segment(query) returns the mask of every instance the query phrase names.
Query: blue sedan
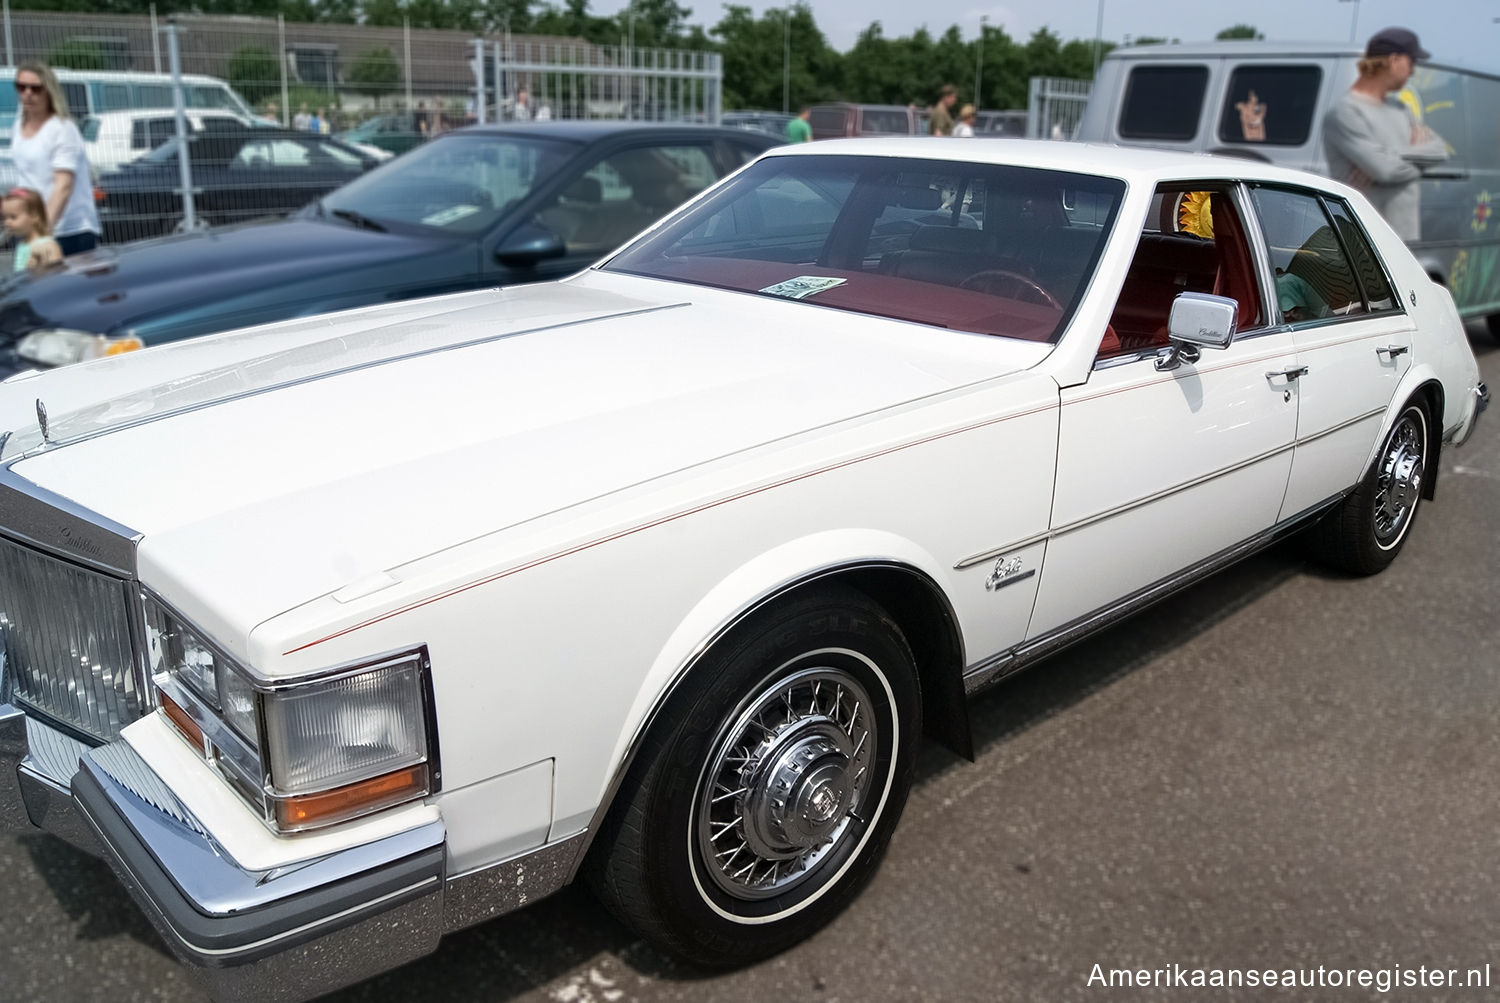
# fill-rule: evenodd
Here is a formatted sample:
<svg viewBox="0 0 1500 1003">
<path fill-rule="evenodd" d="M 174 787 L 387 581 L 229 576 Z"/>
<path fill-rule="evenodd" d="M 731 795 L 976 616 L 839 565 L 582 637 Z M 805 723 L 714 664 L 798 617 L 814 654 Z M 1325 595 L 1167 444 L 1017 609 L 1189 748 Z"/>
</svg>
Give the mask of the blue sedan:
<svg viewBox="0 0 1500 1003">
<path fill-rule="evenodd" d="M 563 277 L 591 263 L 701 190 L 776 143 L 769 136 L 723 128 L 611 122 L 553 122 L 470 128 L 444 135 L 314 201 L 290 219 L 239 225 L 130 244 L 72 258 L 62 272 L 14 279 L 0 290 L 0 377 L 223 330 L 366 305 L 470 289 Z"/>
</svg>

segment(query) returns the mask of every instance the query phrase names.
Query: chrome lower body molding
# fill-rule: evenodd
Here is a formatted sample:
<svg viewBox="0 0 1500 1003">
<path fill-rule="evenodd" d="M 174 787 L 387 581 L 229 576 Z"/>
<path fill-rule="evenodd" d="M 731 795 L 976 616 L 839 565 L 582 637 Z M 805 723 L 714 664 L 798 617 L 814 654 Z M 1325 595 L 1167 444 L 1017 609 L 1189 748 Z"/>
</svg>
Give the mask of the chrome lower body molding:
<svg viewBox="0 0 1500 1003">
<path fill-rule="evenodd" d="M 1310 523 L 1345 498 L 1348 492 L 1341 492 L 1257 535 L 1228 548 L 1173 575 L 1140 589 L 1116 603 L 1087 614 L 1029 641 L 970 666 L 964 673 L 965 693 L 972 696 L 1059 650 L 1107 628 L 1278 541 Z"/>
<path fill-rule="evenodd" d="M 13 705 L 0 703 L 0 830 L 15 832 L 48 832 L 95 856 L 103 852 L 92 829 L 79 815 L 75 808 L 69 785 L 79 757 L 88 748 L 70 737 L 54 732 Z"/>
<path fill-rule="evenodd" d="M 108 863 L 173 951 L 212 998 L 223 1000 L 306 1000 L 355 983 L 433 953 L 443 935 L 541 899 L 566 883 L 583 842 L 581 834 L 471 874 L 448 878 L 446 829 L 437 819 L 401 833 L 268 872 L 252 872 L 237 865 L 126 742 L 117 742 L 85 754 L 71 785 L 78 816 L 95 835 Z"/>
</svg>

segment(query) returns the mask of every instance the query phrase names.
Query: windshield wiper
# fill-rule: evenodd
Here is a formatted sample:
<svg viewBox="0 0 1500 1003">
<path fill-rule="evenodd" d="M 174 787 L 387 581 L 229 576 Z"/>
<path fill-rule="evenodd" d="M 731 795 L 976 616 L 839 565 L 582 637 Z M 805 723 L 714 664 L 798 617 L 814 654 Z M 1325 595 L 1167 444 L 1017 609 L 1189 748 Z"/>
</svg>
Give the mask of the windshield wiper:
<svg viewBox="0 0 1500 1003">
<path fill-rule="evenodd" d="M 387 227 L 375 220 L 349 209 L 333 209 L 327 211 L 332 215 L 350 222 L 354 226 L 380 232 L 387 232 Z"/>
</svg>

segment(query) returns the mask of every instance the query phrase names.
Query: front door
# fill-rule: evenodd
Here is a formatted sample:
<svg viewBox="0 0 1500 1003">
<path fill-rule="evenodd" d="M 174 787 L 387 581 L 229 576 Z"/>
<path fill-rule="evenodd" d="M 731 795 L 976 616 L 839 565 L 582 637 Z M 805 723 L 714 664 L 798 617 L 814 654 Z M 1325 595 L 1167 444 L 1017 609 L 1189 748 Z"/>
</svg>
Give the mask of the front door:
<svg viewBox="0 0 1500 1003">
<path fill-rule="evenodd" d="M 1240 190 L 1232 184 L 1203 182 L 1159 189 L 1089 381 L 1062 391 L 1057 474 L 1049 543 L 1028 639 L 1044 635 L 1230 549 L 1275 524 L 1289 473 L 1298 406 L 1296 345 L 1289 330 L 1272 326 L 1246 237 Z M 1159 370 L 1171 305 L 1177 294 L 1190 291 L 1223 295 L 1238 301 L 1240 331 L 1227 350 L 1202 349 L 1201 358 Z"/>
</svg>

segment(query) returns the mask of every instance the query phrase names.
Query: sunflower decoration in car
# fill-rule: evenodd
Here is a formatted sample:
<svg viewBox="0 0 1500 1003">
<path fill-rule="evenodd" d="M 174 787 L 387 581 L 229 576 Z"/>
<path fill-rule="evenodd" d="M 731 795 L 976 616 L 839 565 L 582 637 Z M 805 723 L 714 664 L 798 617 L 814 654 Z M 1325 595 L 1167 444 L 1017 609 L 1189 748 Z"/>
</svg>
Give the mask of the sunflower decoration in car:
<svg viewBox="0 0 1500 1003">
<path fill-rule="evenodd" d="M 1208 239 L 1214 238 L 1211 208 L 1211 193 L 1200 191 L 1185 192 L 1179 197 L 1177 209 L 1178 231 Z"/>
</svg>

